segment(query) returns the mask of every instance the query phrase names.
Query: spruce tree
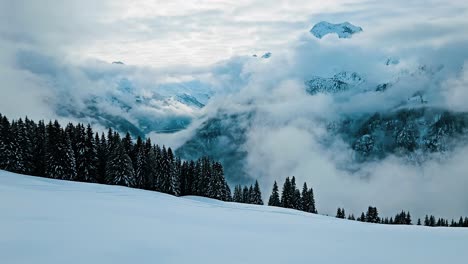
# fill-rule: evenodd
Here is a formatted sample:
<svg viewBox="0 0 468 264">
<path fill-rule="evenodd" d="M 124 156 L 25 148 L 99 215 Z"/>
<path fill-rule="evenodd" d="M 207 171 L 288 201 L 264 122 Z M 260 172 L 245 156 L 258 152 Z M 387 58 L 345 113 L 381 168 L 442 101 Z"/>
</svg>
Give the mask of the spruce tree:
<svg viewBox="0 0 468 264">
<path fill-rule="evenodd" d="M 195 178 L 197 174 L 195 161 L 191 160 L 188 165 L 188 169 L 186 179 L 186 188 L 187 194 L 193 195 L 195 191 Z"/>
<path fill-rule="evenodd" d="M 273 185 L 272 194 L 270 196 L 268 203 L 269 206 L 281 206 L 281 202 L 280 200 L 278 186 L 276 180 Z"/>
<path fill-rule="evenodd" d="M 249 203 L 250 201 L 250 195 L 249 188 L 246 186 L 243 187 L 242 196 L 242 203 Z"/>
<path fill-rule="evenodd" d="M 316 214 L 318 213 L 317 208 L 316 210 L 316 205 L 315 201 L 314 194 L 312 187 L 309 190 L 309 195 L 310 205 L 309 212 Z"/>
<path fill-rule="evenodd" d="M 259 185 L 257 180 L 256 180 L 254 185 L 253 192 L 252 203 L 255 204 L 259 205 L 263 205 L 262 195 L 260 189 Z"/>
<path fill-rule="evenodd" d="M 43 121 L 39 121 L 37 125 L 34 133 L 32 142 L 34 142 L 33 147 L 33 170 L 32 174 L 35 176 L 40 176 L 45 177 L 46 159 L 46 134 L 45 125 Z"/>
<path fill-rule="evenodd" d="M 147 158 L 148 154 L 145 148 L 142 146 L 137 147 L 135 146 L 136 151 L 137 149 L 136 157 L 136 161 L 133 163 L 135 172 L 136 186 L 139 188 L 143 188 L 145 184 L 144 185 L 145 179 L 148 177 L 146 176 Z"/>
<path fill-rule="evenodd" d="M 345 209 L 338 208 L 337 211 L 336 218 L 345 219 L 346 217 Z"/>
<path fill-rule="evenodd" d="M 242 194 L 242 189 L 241 185 L 237 185 L 234 187 L 233 202 L 242 203 L 243 199 Z"/>
<path fill-rule="evenodd" d="M 208 191 L 207 195 L 208 197 L 220 200 L 224 200 L 226 199 L 225 186 L 224 174 L 223 169 L 220 163 L 216 162 L 213 162 L 212 167 L 212 171 L 210 181 L 209 179 Z"/>
<path fill-rule="evenodd" d="M 88 167 L 86 154 L 88 154 L 86 151 L 86 133 L 83 125 L 79 124 L 75 127 L 71 126 L 72 125 L 67 126 L 67 129 L 70 128 L 68 133 L 74 137 L 74 153 L 76 162 L 77 172 L 77 181 L 85 181 L 90 179 L 90 176 L 88 172 Z"/>
<path fill-rule="evenodd" d="M 341 218 L 342 213 L 341 208 L 338 207 L 337 212 L 335 217 L 337 218 Z"/>
<path fill-rule="evenodd" d="M 161 156 L 159 160 L 160 164 L 159 163 L 160 174 L 159 185 L 160 191 L 165 193 L 169 193 L 171 188 L 171 162 L 168 156 L 165 146 L 162 146 Z"/>
<path fill-rule="evenodd" d="M 134 187 L 135 185 L 134 171 L 131 159 L 126 153 L 119 136 L 117 135 L 113 135 L 112 150 L 110 154 L 107 162 L 106 171 L 106 182 L 114 185 L 118 185 L 130 187 Z"/>
<path fill-rule="evenodd" d="M 248 199 L 247 203 L 252 204 L 253 204 L 254 200 L 253 198 L 254 196 L 253 186 L 251 184 L 248 190 Z"/>
<path fill-rule="evenodd" d="M 180 167 L 181 163 L 179 158 L 176 159 L 173 153 L 171 148 L 168 148 L 167 153 L 168 153 L 169 169 L 169 184 L 170 184 L 168 193 L 177 196 L 181 195 L 180 194 L 180 184 L 179 177 Z"/>
<path fill-rule="evenodd" d="M 0 169 L 11 171 L 13 167 L 13 135 L 11 129 L 11 124 L 6 116 L 1 117 L 0 122 Z"/>
<path fill-rule="evenodd" d="M 98 183 L 109 184 L 111 183 L 106 181 L 106 173 L 107 161 L 109 154 L 109 148 L 104 133 L 101 134 L 101 138 L 99 140 L 99 136 L 97 132 L 95 138 L 95 139 L 97 147 L 97 177 L 96 179 Z"/>
<path fill-rule="evenodd" d="M 12 159 L 12 165 L 10 170 L 17 173 L 28 174 L 28 168 L 26 162 L 26 156 L 25 158 L 26 152 L 23 142 L 27 140 L 26 137 L 25 128 L 22 119 L 17 120 L 19 121 L 12 121 L 11 126 L 11 131 L 14 136 L 13 138 Z"/>
<path fill-rule="evenodd" d="M 367 222 L 374 223 L 379 223 L 380 221 L 380 217 L 379 219 L 377 208 L 375 207 L 369 206 L 368 210 L 365 217 Z"/>
<path fill-rule="evenodd" d="M 145 170 L 144 168 L 145 173 L 144 188 L 150 190 L 155 190 L 156 188 L 157 176 L 158 163 L 157 159 L 157 155 L 153 146 L 151 146 L 151 142 L 148 138 L 146 145 L 147 153 L 145 164 Z"/>
<path fill-rule="evenodd" d="M 310 197 L 309 194 L 309 190 L 307 186 L 306 182 L 304 182 L 301 195 L 301 209 L 306 212 L 309 212 L 311 205 Z"/>
<path fill-rule="evenodd" d="M 62 130 L 57 120 L 52 125 L 51 121 L 46 128 L 47 135 L 46 160 L 46 175 L 51 178 L 58 179 L 72 180 L 76 180 L 76 165 L 75 161 L 74 152 L 71 145 L 71 141 L 68 134 Z"/>
<path fill-rule="evenodd" d="M 98 155 L 97 144 L 94 137 L 94 134 L 90 125 L 88 124 L 86 130 L 84 146 L 84 156 L 85 164 L 83 174 L 83 180 L 86 182 L 98 182 Z"/>
<path fill-rule="evenodd" d="M 357 220 L 362 222 L 366 222 L 366 217 L 363 211 L 361 214 L 361 215 Z"/>
<path fill-rule="evenodd" d="M 293 189 L 291 183 L 290 179 L 291 178 L 287 177 L 284 184 L 283 183 L 283 188 L 281 196 L 281 206 L 285 208 L 292 208 L 292 204 L 293 194 L 291 191 Z"/>
</svg>

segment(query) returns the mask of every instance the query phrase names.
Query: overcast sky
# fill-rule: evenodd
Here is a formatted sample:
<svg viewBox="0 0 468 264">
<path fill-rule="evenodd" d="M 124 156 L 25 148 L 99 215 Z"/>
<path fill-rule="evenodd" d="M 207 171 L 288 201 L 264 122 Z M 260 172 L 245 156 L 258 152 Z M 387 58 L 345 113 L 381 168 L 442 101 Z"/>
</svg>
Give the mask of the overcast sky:
<svg viewBox="0 0 468 264">
<path fill-rule="evenodd" d="M 206 65 L 236 55 L 247 55 L 280 50 L 321 20 L 336 22 L 349 21 L 363 27 L 367 31 L 366 42 L 386 41 L 394 43 L 387 48 L 396 48 L 400 45 L 418 45 L 420 41 L 431 41 L 435 45 L 440 45 L 455 38 L 466 38 L 465 29 L 467 25 L 467 4 L 462 0 L 401 1 L 335 0 L 326 1 L 282 0 L 269 1 L 257 0 L 214 1 L 206 0 L 189 1 L 185 0 L 161 1 L 95 0 L 46 0 L 42 1 L 28 0 L 1 0 L 1 40 L 45 50 L 76 61 L 92 58 L 108 61 L 122 60 L 128 64 L 164 67 L 175 64 Z"/>
</svg>

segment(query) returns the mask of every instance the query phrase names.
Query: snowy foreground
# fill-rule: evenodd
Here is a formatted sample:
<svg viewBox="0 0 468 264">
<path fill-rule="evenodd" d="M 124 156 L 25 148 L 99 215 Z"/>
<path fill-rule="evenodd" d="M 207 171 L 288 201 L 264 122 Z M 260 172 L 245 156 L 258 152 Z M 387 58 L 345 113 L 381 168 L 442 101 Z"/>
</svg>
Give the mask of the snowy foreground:
<svg viewBox="0 0 468 264">
<path fill-rule="evenodd" d="M 389 226 L 354 222 L 279 208 L 228 203 L 197 197 L 178 198 L 159 193 L 120 187 L 61 181 L 26 176 L 0 171 L 0 263 L 10 264 L 19 263 L 100 263 L 136 263 L 269 263 L 425 263 L 464 263 L 468 257 L 468 229 L 458 228 L 429 228 L 417 226 Z"/>
</svg>

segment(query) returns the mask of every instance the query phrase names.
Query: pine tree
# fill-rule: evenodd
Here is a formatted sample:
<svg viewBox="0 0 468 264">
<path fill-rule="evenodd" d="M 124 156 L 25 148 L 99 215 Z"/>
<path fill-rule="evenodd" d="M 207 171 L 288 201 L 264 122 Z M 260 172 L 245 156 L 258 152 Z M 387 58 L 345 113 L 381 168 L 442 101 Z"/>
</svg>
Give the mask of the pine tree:
<svg viewBox="0 0 468 264">
<path fill-rule="evenodd" d="M 156 190 L 157 174 L 158 166 L 157 155 L 155 151 L 155 148 L 151 145 L 151 141 L 148 139 L 146 144 L 147 154 L 145 163 L 144 176 L 145 174 L 144 188 L 150 190 Z"/>
<path fill-rule="evenodd" d="M 162 146 L 161 156 L 159 160 L 160 164 L 159 163 L 160 173 L 159 186 L 161 192 L 168 193 L 170 192 L 171 184 L 171 162 L 168 156 L 165 146 Z"/>
<path fill-rule="evenodd" d="M 105 183 L 109 184 L 111 183 L 106 181 L 106 173 L 107 161 L 109 153 L 109 148 L 104 133 L 101 134 L 101 138 L 99 140 L 99 136 L 97 132 L 95 138 L 95 139 L 97 147 L 97 177 L 96 179 L 98 183 Z"/>
<path fill-rule="evenodd" d="M 26 116 L 24 123 L 24 128 L 23 126 L 25 140 L 20 143 L 23 150 L 24 160 L 24 164 L 26 168 L 26 169 L 25 173 L 30 174 L 32 174 L 35 170 L 35 162 L 34 164 L 35 159 L 34 157 L 36 153 L 34 151 L 35 138 L 37 126 L 32 120 L 29 120 Z"/>
<path fill-rule="evenodd" d="M 131 136 L 129 132 L 127 132 L 125 136 L 122 140 L 122 144 L 125 154 L 129 155 L 129 156 L 132 160 L 133 163 L 136 159 L 136 156 L 139 150 L 139 147 L 138 149 L 134 149 Z M 141 139 L 139 136 L 138 138 L 140 142 L 140 148 L 141 146 Z"/>
<path fill-rule="evenodd" d="M 357 220 L 362 222 L 366 222 L 366 217 L 363 211 L 361 214 L 361 215 Z"/>
<path fill-rule="evenodd" d="M 203 184 L 203 179 L 202 181 L 203 176 L 202 169 L 203 165 L 202 163 L 202 159 L 198 159 L 195 163 L 195 167 L 193 181 L 193 185 L 192 190 L 193 194 L 197 195 L 201 195 L 202 194 L 202 190 L 200 186 Z"/>
<path fill-rule="evenodd" d="M 242 196 L 242 203 L 249 203 L 250 201 L 250 195 L 249 188 L 246 186 L 243 187 Z"/>
<path fill-rule="evenodd" d="M 249 204 L 253 204 L 253 198 L 254 194 L 253 191 L 253 187 L 251 184 L 248 190 L 248 199 L 247 203 Z"/>
<path fill-rule="evenodd" d="M 34 133 L 32 142 L 34 142 L 33 147 L 33 156 L 32 160 L 33 166 L 33 170 L 32 174 L 35 176 L 45 176 L 46 160 L 46 134 L 45 125 L 43 121 L 39 121 L 37 125 Z"/>
<path fill-rule="evenodd" d="M 337 218 L 341 218 L 342 212 L 341 213 L 341 208 L 339 208 L 338 207 L 337 212 L 335 217 Z"/>
<path fill-rule="evenodd" d="M 0 169 L 12 171 L 14 158 L 13 157 L 13 137 L 11 129 L 11 125 L 7 117 L 3 116 L 4 117 L 0 116 Z"/>
<path fill-rule="evenodd" d="M 299 189 L 296 188 L 294 191 L 293 200 L 293 209 L 300 210 L 302 210 L 302 203 L 301 194 L 299 190 Z"/>
<path fill-rule="evenodd" d="M 434 216 L 432 214 L 429 218 L 429 226 L 434 227 L 436 225 L 436 221 Z"/>
<path fill-rule="evenodd" d="M 22 119 L 20 119 L 16 122 L 12 121 L 11 126 L 11 131 L 14 136 L 13 138 L 12 159 L 12 165 L 10 170 L 17 173 L 27 174 L 28 172 L 26 162 L 25 151 L 23 142 L 28 139 L 26 139 L 25 128 Z"/>
<path fill-rule="evenodd" d="M 188 170 L 186 178 L 186 189 L 188 194 L 194 194 L 195 190 L 195 178 L 197 174 L 195 161 L 191 160 L 188 165 Z"/>
<path fill-rule="evenodd" d="M 163 154 L 162 150 L 159 145 L 157 145 L 153 147 L 156 157 L 155 183 L 154 190 L 163 192 L 162 191 L 162 186 L 164 182 L 163 179 L 163 168 L 161 167 L 163 164 Z M 196 195 L 199 193 L 193 193 Z"/>
<path fill-rule="evenodd" d="M 210 181 L 209 179 L 208 191 L 207 195 L 208 197 L 220 200 L 226 200 L 224 173 L 221 164 L 217 162 L 213 162 L 212 167 L 212 171 Z"/>
<path fill-rule="evenodd" d="M 285 208 L 292 208 L 292 205 L 293 193 L 291 192 L 292 188 L 291 182 L 289 177 L 287 177 L 283 186 L 283 188 L 281 196 L 281 206 Z"/>
<path fill-rule="evenodd" d="M 407 212 L 406 214 L 405 223 L 406 225 L 410 225 L 412 224 L 411 215 L 410 217 L 410 212 Z"/>
<path fill-rule="evenodd" d="M 254 185 L 253 192 L 252 203 L 255 204 L 259 205 L 263 205 L 262 195 L 260 189 L 259 185 L 257 180 L 256 180 Z"/>
<path fill-rule="evenodd" d="M 375 207 L 369 206 L 368 210 L 365 217 L 367 222 L 374 223 L 379 223 L 380 221 L 380 217 L 379 219 L 377 208 Z"/>
<path fill-rule="evenodd" d="M 135 160 L 134 165 L 135 172 L 136 186 L 139 188 L 143 188 L 146 177 L 145 173 L 146 173 L 147 162 L 147 158 L 148 154 L 146 150 L 143 146 L 139 146 L 139 147 L 135 146 L 135 150 L 137 151 Z"/>
<path fill-rule="evenodd" d="M 242 189 L 241 185 L 236 185 L 234 188 L 233 198 L 233 202 L 240 203 L 242 203 L 243 199 L 242 194 Z"/>
<path fill-rule="evenodd" d="M 311 205 L 310 197 L 309 194 L 309 190 L 307 186 L 306 182 L 304 182 L 302 191 L 301 196 L 301 209 L 306 212 L 309 212 Z"/>
<path fill-rule="evenodd" d="M 133 167 L 132 162 L 128 154 L 126 153 L 119 136 L 117 135 L 113 135 L 112 150 L 110 154 L 107 162 L 106 171 L 106 182 L 115 185 L 119 185 L 131 187 L 135 186 L 134 170 Z"/>
<path fill-rule="evenodd" d="M 225 183 L 225 201 L 227 201 L 231 202 L 232 200 L 232 194 L 231 189 L 226 180 Z"/>
<path fill-rule="evenodd" d="M 62 130 L 57 120 L 52 125 L 51 121 L 46 128 L 47 135 L 46 152 L 46 175 L 51 178 L 57 179 L 74 180 L 76 179 L 76 166 L 73 149 L 72 150 L 71 141 L 68 134 Z"/>
<path fill-rule="evenodd" d="M 74 135 L 74 153 L 76 162 L 77 172 L 77 181 L 85 181 L 91 177 L 88 173 L 88 167 L 86 155 L 86 133 L 83 125 L 79 124 L 74 128 L 71 124 L 66 128 L 69 129 L 69 135 Z"/>
<path fill-rule="evenodd" d="M 309 212 L 316 214 L 319 212 L 317 211 L 315 202 L 314 193 L 312 187 L 309 190 L 309 195 L 310 205 Z"/>
<path fill-rule="evenodd" d="M 173 153 L 171 148 L 168 148 L 167 153 L 168 153 L 169 169 L 169 182 L 170 184 L 168 193 L 177 196 L 181 195 L 180 194 L 180 183 L 179 179 L 180 165 L 180 159 L 176 159 Z"/>
<path fill-rule="evenodd" d="M 98 155 L 97 146 L 95 141 L 94 134 L 90 125 L 88 124 L 86 130 L 84 146 L 84 156 L 85 164 L 83 174 L 83 178 L 85 182 L 98 182 Z"/>
<path fill-rule="evenodd" d="M 338 208 L 337 211 L 336 218 L 345 219 L 346 217 L 345 209 Z"/>
<path fill-rule="evenodd" d="M 272 193 L 270 196 L 268 204 L 270 206 L 281 206 L 281 202 L 280 200 L 278 186 L 276 181 L 275 181 L 273 186 Z"/>
</svg>

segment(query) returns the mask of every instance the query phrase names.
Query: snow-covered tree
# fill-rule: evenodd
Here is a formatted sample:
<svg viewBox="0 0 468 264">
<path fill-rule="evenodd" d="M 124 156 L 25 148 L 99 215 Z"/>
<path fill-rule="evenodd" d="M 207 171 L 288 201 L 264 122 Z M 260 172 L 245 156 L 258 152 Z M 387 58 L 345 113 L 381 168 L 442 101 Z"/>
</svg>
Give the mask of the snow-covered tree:
<svg viewBox="0 0 468 264">
<path fill-rule="evenodd" d="M 133 167 L 132 162 L 128 154 L 126 154 L 122 144 L 118 136 L 114 138 L 116 141 L 112 143 L 114 147 L 108 158 L 106 169 L 106 181 L 111 184 L 118 185 L 133 187 L 135 186 L 135 182 L 134 171 Z"/>
</svg>

